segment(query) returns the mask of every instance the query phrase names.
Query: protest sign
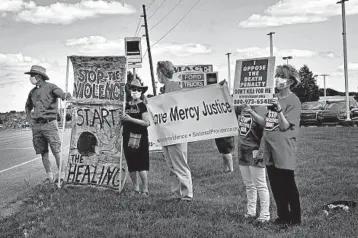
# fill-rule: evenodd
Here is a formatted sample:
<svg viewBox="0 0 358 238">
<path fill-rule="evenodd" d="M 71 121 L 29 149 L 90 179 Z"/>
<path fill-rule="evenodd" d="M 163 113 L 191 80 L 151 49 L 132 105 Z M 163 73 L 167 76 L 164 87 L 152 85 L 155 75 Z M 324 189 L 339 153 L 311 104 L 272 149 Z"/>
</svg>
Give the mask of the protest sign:
<svg viewBox="0 0 358 238">
<path fill-rule="evenodd" d="M 217 84 L 191 90 L 184 90 L 161 95 L 148 99 L 148 106 L 151 122 L 157 137 L 157 142 L 164 146 L 180 143 L 210 139 L 237 135 L 238 131 L 238 125 L 231 99 L 227 86 L 222 86 Z"/>
<path fill-rule="evenodd" d="M 237 105 L 247 104 L 248 105 L 269 105 L 269 100 L 273 98 L 274 90 L 274 75 L 275 57 L 268 57 L 264 58 L 260 58 L 237 60 L 236 63 L 235 77 L 234 88 L 234 104 Z"/>
<path fill-rule="evenodd" d="M 120 117 L 123 113 L 125 93 L 124 87 L 126 80 L 126 57 L 97 57 L 71 56 L 70 59 L 74 69 L 74 91 L 73 96 L 75 105 L 72 115 L 72 127 L 68 165 L 66 169 L 66 183 L 78 185 L 92 185 L 100 187 L 108 187 L 114 189 L 120 189 L 122 174 L 121 163 L 122 159 L 121 122 Z"/>
</svg>

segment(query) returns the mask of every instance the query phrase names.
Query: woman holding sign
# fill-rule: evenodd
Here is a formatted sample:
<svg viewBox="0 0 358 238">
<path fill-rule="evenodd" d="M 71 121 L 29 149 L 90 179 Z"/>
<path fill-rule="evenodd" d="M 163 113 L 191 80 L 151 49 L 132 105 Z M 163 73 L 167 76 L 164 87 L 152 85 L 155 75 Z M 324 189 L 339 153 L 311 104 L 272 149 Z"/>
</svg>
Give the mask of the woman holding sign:
<svg viewBox="0 0 358 238">
<path fill-rule="evenodd" d="M 239 128 L 239 166 L 242 178 L 245 185 L 247 200 L 247 212 L 244 217 L 251 220 L 256 218 L 257 198 L 257 194 L 259 195 L 260 205 L 260 215 L 255 221 L 256 224 L 260 224 L 268 222 L 270 219 L 270 213 L 269 209 L 270 203 L 270 197 L 268 187 L 267 187 L 265 166 L 262 155 L 258 156 L 259 147 L 265 146 L 262 140 L 263 129 L 262 125 L 255 121 L 252 115 L 244 110 L 240 107 L 236 107 L 235 110 L 238 120 Z M 264 116 L 266 112 L 266 108 L 261 106 L 262 107 L 255 107 L 251 109 L 258 115 Z"/>
<path fill-rule="evenodd" d="M 301 108 L 301 104 L 299 98 L 289 89 L 297 86 L 300 82 L 300 76 L 296 69 L 290 65 L 277 66 L 275 78 L 277 92 L 272 100 L 272 106 L 268 107 L 268 111 L 265 117 L 261 117 L 249 107 L 245 108 L 260 124 L 264 125 L 264 138 L 265 146 L 264 154 L 268 161 L 266 162 L 268 175 L 274 199 L 277 206 L 277 213 L 278 217 L 274 223 L 281 225 L 296 225 L 301 223 L 301 212 L 299 194 L 296 184 L 294 175 L 294 171 L 296 167 L 296 160 L 295 156 L 296 148 L 296 139 L 298 135 Z"/>
<path fill-rule="evenodd" d="M 138 79 L 134 79 L 129 85 L 131 96 L 131 101 L 127 102 L 125 109 L 125 113 L 121 119 L 123 122 L 123 148 L 129 172 L 134 187 L 134 191 L 137 195 L 141 193 L 145 196 L 148 196 L 148 186 L 147 171 L 149 171 L 149 145 L 147 128 L 150 124 L 149 116 L 148 114 L 146 105 L 142 102 L 143 94 L 147 91 L 148 87 L 142 85 Z M 138 178 L 138 173 L 142 183 L 142 191 L 140 191 Z"/>
</svg>

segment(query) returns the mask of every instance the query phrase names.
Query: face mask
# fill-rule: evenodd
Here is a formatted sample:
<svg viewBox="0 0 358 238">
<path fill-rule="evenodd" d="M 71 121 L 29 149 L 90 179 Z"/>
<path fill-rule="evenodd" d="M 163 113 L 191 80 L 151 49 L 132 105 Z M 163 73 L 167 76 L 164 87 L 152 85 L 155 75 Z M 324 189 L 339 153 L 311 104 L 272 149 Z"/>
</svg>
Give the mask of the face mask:
<svg viewBox="0 0 358 238">
<path fill-rule="evenodd" d="M 32 76 L 31 78 L 30 76 L 30 82 L 34 85 L 36 85 L 37 81 L 36 76 Z"/>
<path fill-rule="evenodd" d="M 131 97 L 134 99 L 139 99 L 141 96 L 141 92 L 131 91 Z"/>
<path fill-rule="evenodd" d="M 276 88 L 279 89 L 284 89 L 288 87 L 289 86 L 288 83 L 288 79 L 282 78 L 275 78 L 276 82 Z"/>
<path fill-rule="evenodd" d="M 157 71 L 157 76 L 158 82 L 162 84 L 162 78 L 161 80 L 162 76 L 161 78 L 161 73 L 158 69 Z"/>
</svg>

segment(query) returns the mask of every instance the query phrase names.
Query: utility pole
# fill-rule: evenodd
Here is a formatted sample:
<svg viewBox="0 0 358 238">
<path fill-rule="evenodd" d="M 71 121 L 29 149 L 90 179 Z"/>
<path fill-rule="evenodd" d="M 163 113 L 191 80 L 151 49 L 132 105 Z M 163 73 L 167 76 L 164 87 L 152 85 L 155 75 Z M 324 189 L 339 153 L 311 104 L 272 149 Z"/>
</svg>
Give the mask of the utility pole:
<svg viewBox="0 0 358 238">
<path fill-rule="evenodd" d="M 270 57 L 273 57 L 273 39 L 272 35 L 276 33 L 274 32 L 269 32 L 271 33 L 266 34 L 270 36 Z"/>
<path fill-rule="evenodd" d="M 144 35 L 146 38 L 148 53 L 149 62 L 150 66 L 151 76 L 153 91 L 153 95 L 156 96 L 156 88 L 154 76 L 153 65 L 151 52 L 149 36 L 147 20 L 146 10 L 145 5 L 142 5 L 143 9 L 143 13 L 142 17 L 144 18 L 144 25 L 141 26 L 144 27 L 145 27 L 145 35 Z"/>
<path fill-rule="evenodd" d="M 350 115 L 349 95 L 348 76 L 348 72 L 347 53 L 347 47 L 346 32 L 346 28 L 345 9 L 345 2 L 349 0 L 342 0 L 338 2 L 337 3 L 337 4 L 341 4 L 342 8 L 342 23 L 343 33 L 342 31 L 343 39 L 343 43 L 344 63 L 344 72 L 345 80 L 346 100 L 346 121 L 350 121 L 351 120 Z"/>
<path fill-rule="evenodd" d="M 226 54 L 228 58 L 228 81 L 229 93 L 231 93 L 231 74 L 230 70 L 231 72 L 230 67 L 230 57 L 231 53 L 228 53 Z"/>
<path fill-rule="evenodd" d="M 324 102 L 326 103 L 327 102 L 326 89 L 326 76 L 330 76 L 327 74 L 322 74 L 319 76 L 323 76 L 324 82 Z"/>
</svg>

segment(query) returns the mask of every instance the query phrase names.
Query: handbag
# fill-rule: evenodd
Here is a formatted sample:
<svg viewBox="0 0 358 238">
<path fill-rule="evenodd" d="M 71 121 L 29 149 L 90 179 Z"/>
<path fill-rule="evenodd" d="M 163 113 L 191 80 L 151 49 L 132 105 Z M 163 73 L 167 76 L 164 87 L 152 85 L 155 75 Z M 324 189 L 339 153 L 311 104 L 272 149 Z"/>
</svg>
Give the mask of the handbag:
<svg viewBox="0 0 358 238">
<path fill-rule="evenodd" d="M 130 133 L 129 137 L 128 146 L 130 148 L 134 149 L 138 149 L 140 145 L 141 136 L 143 135 L 140 134 Z"/>
</svg>

